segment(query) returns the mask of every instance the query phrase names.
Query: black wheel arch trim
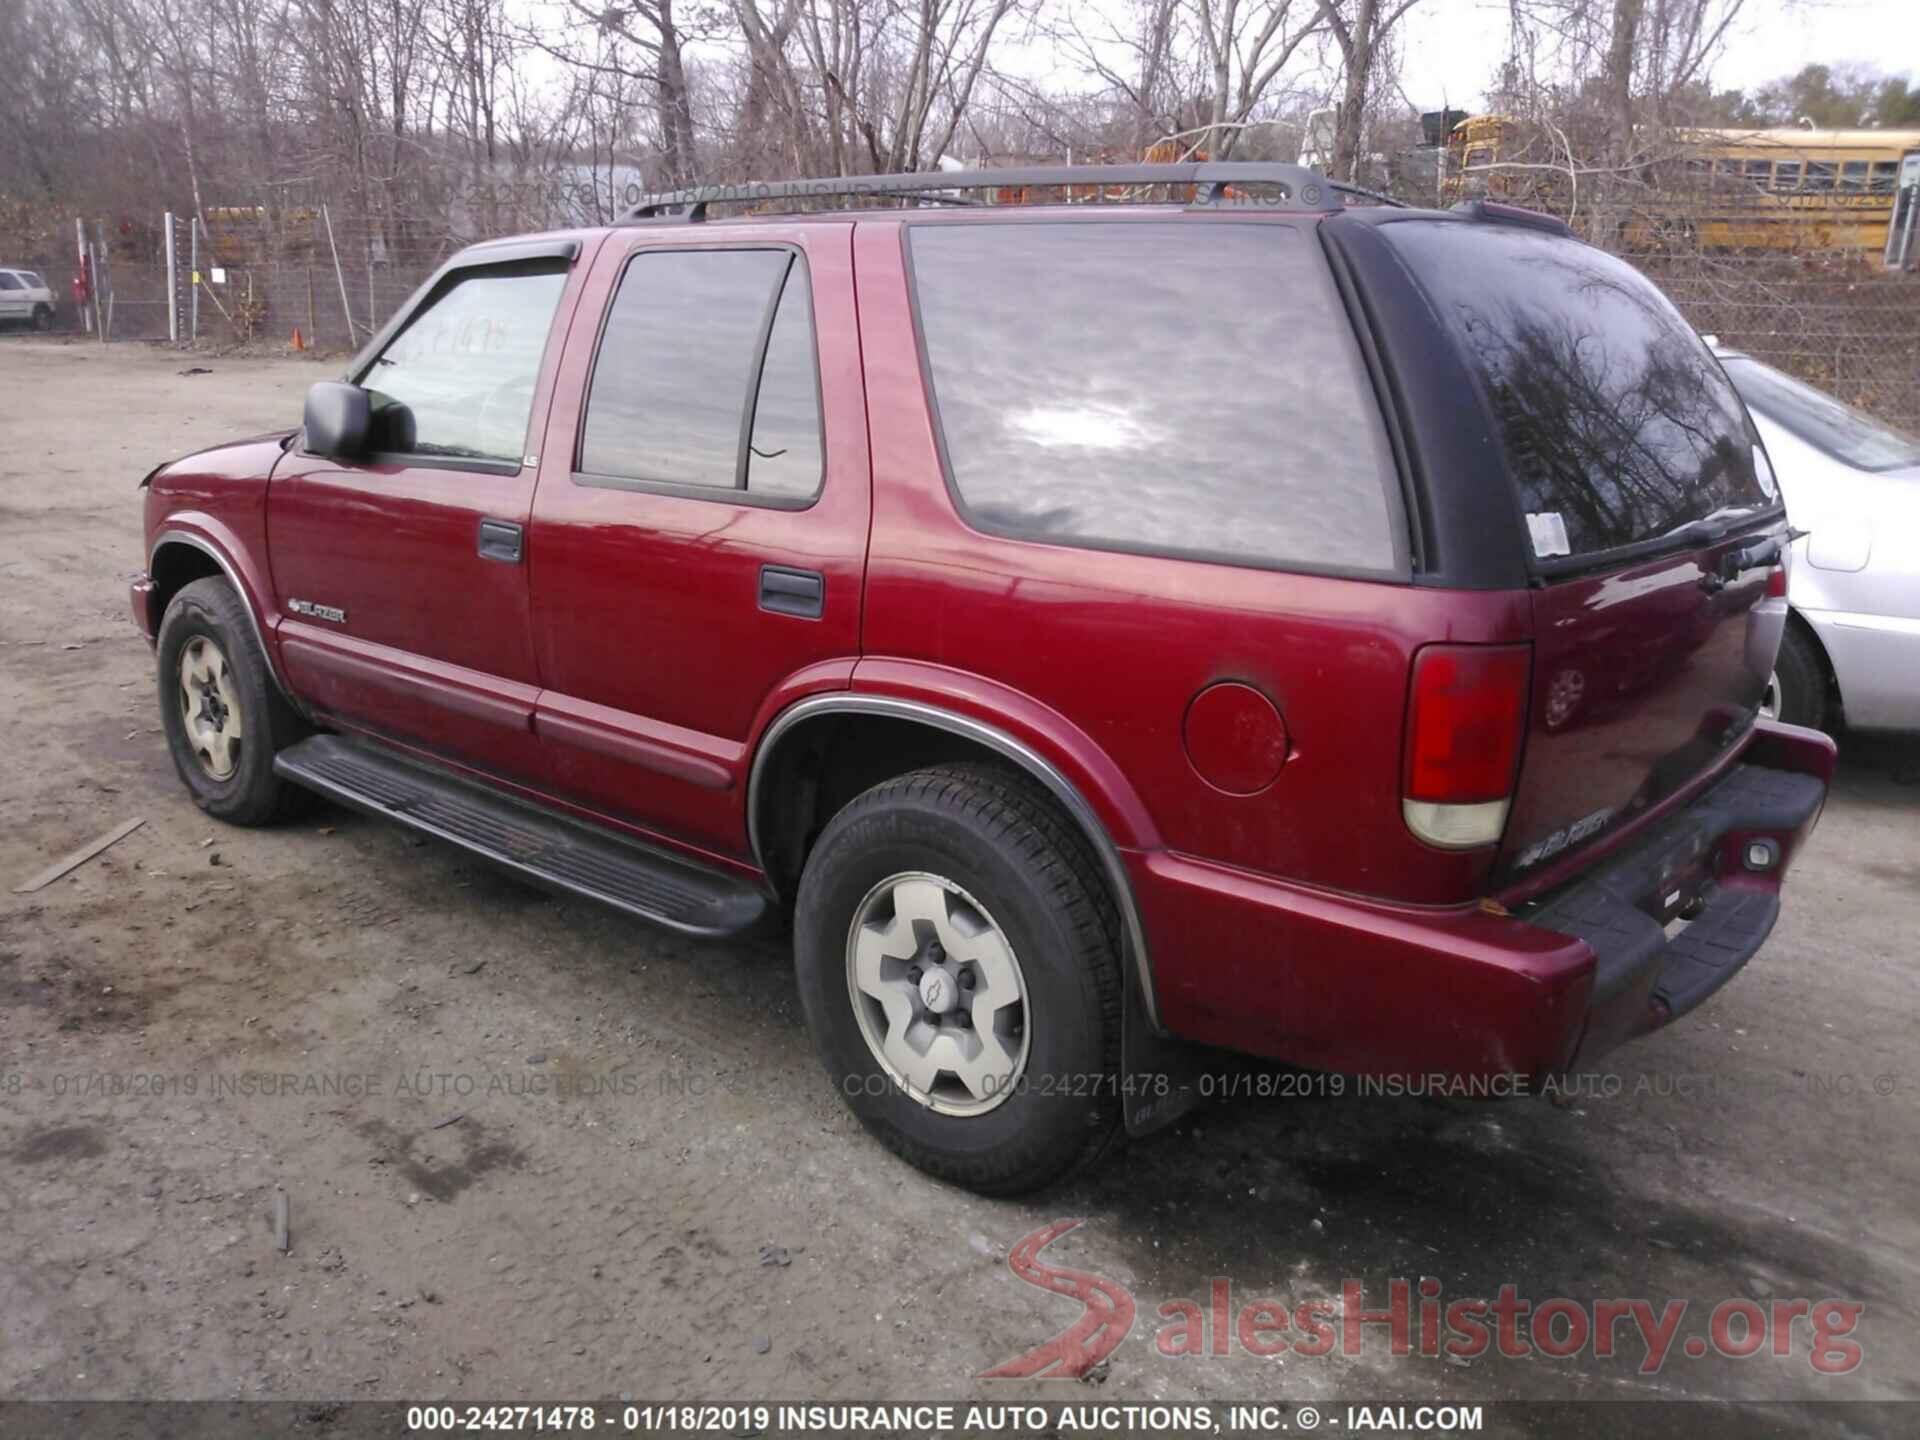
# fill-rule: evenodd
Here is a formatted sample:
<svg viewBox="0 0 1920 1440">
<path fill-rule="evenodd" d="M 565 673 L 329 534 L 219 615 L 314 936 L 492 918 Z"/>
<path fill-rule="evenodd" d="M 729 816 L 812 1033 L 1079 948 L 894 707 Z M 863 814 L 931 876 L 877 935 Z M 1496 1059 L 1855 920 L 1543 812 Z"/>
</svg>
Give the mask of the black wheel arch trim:
<svg viewBox="0 0 1920 1440">
<path fill-rule="evenodd" d="M 232 562 L 213 542 L 190 532 L 170 529 L 158 535 L 149 550 L 148 574 L 152 575 L 161 551 L 171 545 L 181 545 L 198 550 L 213 560 L 223 576 L 234 589 L 247 615 L 256 641 L 265 660 L 269 676 L 275 687 L 298 715 L 306 716 L 309 712 L 286 683 L 280 672 L 275 653 L 270 645 L 249 591 Z M 154 620 L 154 634 L 158 634 L 163 615 Z"/>
<path fill-rule="evenodd" d="M 1151 959 L 1133 889 L 1119 851 L 1101 820 L 1075 785 L 1054 765 L 1026 743 L 985 722 L 920 701 L 843 692 L 800 699 L 775 716 L 763 731 L 752 758 L 747 791 L 748 838 L 757 864 L 767 871 L 759 823 L 762 782 L 769 762 L 784 735 L 803 722 L 828 714 L 867 714 L 916 722 L 969 739 L 1009 760 L 1041 784 L 1059 802 L 1093 848 L 1111 890 L 1123 927 L 1123 971 L 1134 981 L 1151 1029 L 1164 1033 L 1157 1002 Z"/>
</svg>

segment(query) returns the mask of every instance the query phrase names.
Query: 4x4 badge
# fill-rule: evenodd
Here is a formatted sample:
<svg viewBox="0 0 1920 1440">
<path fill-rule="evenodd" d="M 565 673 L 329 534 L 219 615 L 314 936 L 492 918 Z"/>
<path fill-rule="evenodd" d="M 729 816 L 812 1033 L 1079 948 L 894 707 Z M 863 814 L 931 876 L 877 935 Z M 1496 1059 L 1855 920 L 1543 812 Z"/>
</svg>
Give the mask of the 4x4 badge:
<svg viewBox="0 0 1920 1440">
<path fill-rule="evenodd" d="M 287 603 L 288 609 L 298 614 L 338 624 L 344 624 L 348 613 L 342 608 L 324 605 L 297 598 L 290 598 Z"/>
</svg>

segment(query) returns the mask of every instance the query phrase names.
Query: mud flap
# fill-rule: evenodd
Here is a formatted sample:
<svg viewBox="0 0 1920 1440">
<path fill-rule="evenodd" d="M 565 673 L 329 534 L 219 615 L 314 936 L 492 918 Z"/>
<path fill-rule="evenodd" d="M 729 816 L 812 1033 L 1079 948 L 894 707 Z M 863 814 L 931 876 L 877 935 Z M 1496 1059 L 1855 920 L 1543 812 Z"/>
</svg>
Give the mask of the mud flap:
<svg viewBox="0 0 1920 1440">
<path fill-rule="evenodd" d="M 1171 1124 L 1198 1106 L 1201 1096 L 1197 1080 L 1202 1049 L 1157 1032 L 1150 1019 L 1136 978 L 1130 977 L 1124 988 L 1120 1085 L 1126 1132 L 1131 1137 L 1146 1135 Z"/>
</svg>

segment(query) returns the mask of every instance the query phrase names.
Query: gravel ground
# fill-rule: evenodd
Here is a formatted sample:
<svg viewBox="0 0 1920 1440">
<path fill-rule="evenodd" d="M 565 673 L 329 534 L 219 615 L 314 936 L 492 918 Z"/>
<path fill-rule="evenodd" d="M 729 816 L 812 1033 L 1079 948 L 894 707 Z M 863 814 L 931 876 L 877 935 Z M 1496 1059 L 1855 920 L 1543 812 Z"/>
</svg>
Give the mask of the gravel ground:
<svg viewBox="0 0 1920 1440">
<path fill-rule="evenodd" d="M 1474 1104 L 1420 1097 L 1256 1098 L 1212 1106 L 1060 1191 L 1022 1203 L 988 1202 L 925 1180 L 867 1140 L 818 1073 L 780 946 L 691 944 L 528 889 L 396 828 L 334 810 L 267 832 L 220 829 L 187 802 L 158 731 L 151 655 L 128 619 L 125 580 L 141 563 L 136 479 L 159 458 L 294 419 L 315 365 L 20 338 L 1 341 L 0 708 L 10 721 L 0 780 L 0 1395 L 13 1398 L 919 1398 L 1408 1400 L 1726 1398 L 1750 1402 L 1920 1398 L 1920 1134 L 1913 940 L 1920 914 L 1920 744 L 1856 738 L 1772 942 L 1741 978 L 1693 1017 L 1626 1051 L 1573 1103 Z M 1673 1353 L 1650 1375 L 1634 1339 L 1612 1356 L 1397 1358 L 1376 1326 L 1356 1356 L 1165 1355 L 1155 1345 L 1170 1301 L 1208 1308 L 1216 1276 L 1242 1301 L 1335 1299 L 1350 1278 L 1379 1306 L 1393 1278 L 1438 1280 L 1444 1303 L 1515 1287 L 1521 1296 L 1689 1301 Z M 1021 1236 L 1064 1217 L 1085 1217 L 1046 1257 L 1116 1282 L 1138 1302 L 1133 1331 L 1087 1383 L 977 1379 L 1075 1320 L 1075 1302 L 1018 1280 L 1004 1261 Z M 1786 1357 L 1686 1353 L 1721 1300 L 1857 1301 L 1858 1365 L 1820 1374 L 1802 1320 Z M 146 823 L 101 856 L 36 894 L 10 892 L 52 858 L 134 816 Z M 1755 1415 L 1824 1431 L 1831 1417 L 1775 1406 Z M 290 1252 L 275 1247 L 278 1196 L 290 1211 Z"/>
</svg>

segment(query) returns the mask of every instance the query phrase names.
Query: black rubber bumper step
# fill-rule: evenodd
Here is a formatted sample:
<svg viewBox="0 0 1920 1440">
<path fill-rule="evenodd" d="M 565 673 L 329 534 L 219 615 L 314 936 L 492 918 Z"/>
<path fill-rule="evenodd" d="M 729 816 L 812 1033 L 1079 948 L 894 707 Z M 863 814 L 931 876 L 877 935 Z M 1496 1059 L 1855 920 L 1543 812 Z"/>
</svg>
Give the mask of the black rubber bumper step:
<svg viewBox="0 0 1920 1440">
<path fill-rule="evenodd" d="M 1652 996 L 1676 1018 L 1689 1012 L 1725 984 L 1766 941 L 1779 915 L 1781 899 L 1776 891 L 1727 888 L 1717 892 L 1707 904 L 1702 915 L 1666 945 L 1663 967 Z"/>
<path fill-rule="evenodd" d="M 329 735 L 318 735 L 293 745 L 275 756 L 277 774 L 364 813 L 392 819 L 458 846 L 535 882 L 611 905 L 624 912 L 686 934 L 707 937 L 735 936 L 758 924 L 770 909 L 766 897 L 748 884 L 661 852 L 602 833 L 571 819 L 506 798 L 480 786 L 372 746 Z"/>
<path fill-rule="evenodd" d="M 1827 788 L 1818 777 L 1744 763 L 1663 823 L 1643 841 L 1573 885 L 1515 912 L 1528 923 L 1585 940 L 1596 954 L 1594 1001 L 1604 1002 L 1653 975 L 1650 997 L 1678 1019 L 1723 986 L 1765 942 L 1781 910 L 1777 888 L 1705 885 L 1699 889 L 1700 912 L 1684 930 L 1670 938 L 1659 918 L 1671 877 L 1696 871 L 1725 834 L 1741 831 L 1790 835 L 1820 810 Z"/>
</svg>

